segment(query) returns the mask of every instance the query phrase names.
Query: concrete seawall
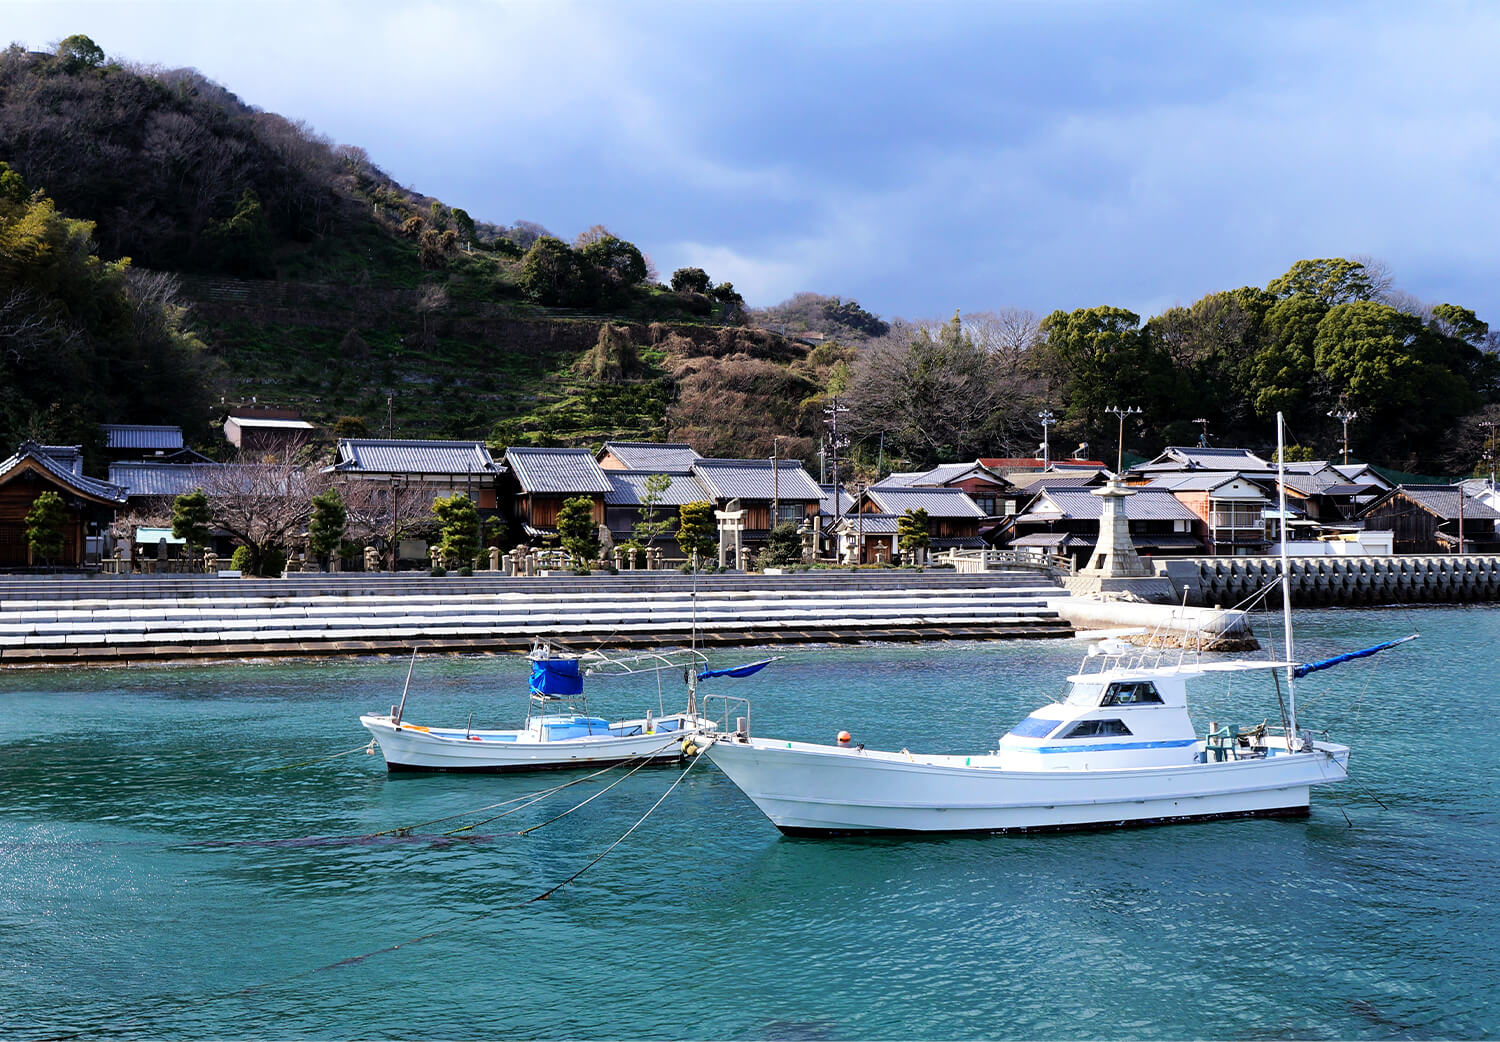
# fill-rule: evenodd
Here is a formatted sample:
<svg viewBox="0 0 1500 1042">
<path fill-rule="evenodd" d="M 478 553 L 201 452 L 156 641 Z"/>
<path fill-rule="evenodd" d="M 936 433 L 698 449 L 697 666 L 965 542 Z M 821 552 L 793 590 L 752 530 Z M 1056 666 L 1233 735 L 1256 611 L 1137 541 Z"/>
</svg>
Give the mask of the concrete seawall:
<svg viewBox="0 0 1500 1042">
<path fill-rule="evenodd" d="M 301 575 L 280 580 L 180 577 L 29 578 L 0 581 L 0 664 L 119 663 L 176 658 L 209 659 L 404 652 L 414 647 L 453 651 L 519 651 L 535 636 L 620 647 L 686 643 L 695 629 L 702 644 L 1069 637 L 1073 629 L 1047 601 L 1061 593 L 1055 585 L 1024 571 L 959 576 L 949 572 L 829 572 L 785 576 L 719 575 L 692 578 L 675 573 L 524 579 L 493 575 L 433 578 L 423 575 Z"/>
<path fill-rule="evenodd" d="M 1326 557 L 1290 558 L 1287 566 L 1294 604 L 1324 606 L 1348 605 L 1352 606 L 1428 602 L 1483 602 L 1500 600 L 1500 557 L 1489 555 Z M 1190 605 L 1234 605 L 1269 585 L 1280 575 L 1280 562 L 1274 557 L 1180 559 L 1158 562 L 1158 572 L 1167 576 L 1179 591 L 1186 591 Z"/>
</svg>

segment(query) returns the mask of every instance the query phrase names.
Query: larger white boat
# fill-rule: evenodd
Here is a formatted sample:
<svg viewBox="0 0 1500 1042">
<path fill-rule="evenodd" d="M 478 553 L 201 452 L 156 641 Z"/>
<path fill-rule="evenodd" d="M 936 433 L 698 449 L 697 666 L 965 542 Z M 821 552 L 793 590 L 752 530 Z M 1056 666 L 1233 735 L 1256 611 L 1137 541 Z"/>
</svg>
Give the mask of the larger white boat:
<svg viewBox="0 0 1500 1042">
<path fill-rule="evenodd" d="M 427 726 L 404 719 L 406 692 L 388 714 L 361 715 L 360 721 L 378 743 L 389 771 L 446 771 L 497 772 L 602 766 L 633 761 L 674 761 L 682 757 L 682 738 L 709 730 L 713 722 L 697 715 L 696 684 L 701 675 L 712 675 L 701 652 L 685 649 L 616 657 L 595 652 L 573 655 L 539 641 L 530 653 L 531 671 L 528 720 L 519 729 L 503 730 Z M 687 687 L 686 708 L 666 713 L 659 696 L 657 711 L 613 721 L 590 713 L 582 697 L 585 677 L 598 675 L 673 674 L 682 671 Z"/>
<path fill-rule="evenodd" d="M 1312 787 L 1346 779 L 1349 747 L 1316 739 L 1297 728 L 1294 680 L 1302 674 L 1413 639 L 1408 637 L 1318 663 L 1294 666 L 1289 597 L 1282 582 L 1287 655 L 1284 661 L 1222 660 L 1194 650 L 1134 647 L 1116 639 L 1094 646 L 1058 701 L 1037 710 L 1005 734 L 995 751 L 965 755 L 878 751 L 847 743 L 828 745 L 752 736 L 748 701 L 726 698 L 721 706 L 722 729 L 697 744 L 782 832 L 793 835 L 872 833 L 1011 832 L 1111 827 L 1237 817 L 1307 815 Z M 1276 685 L 1281 727 L 1259 726 L 1244 733 L 1213 724 L 1200 736 L 1188 714 L 1187 687 L 1191 680 L 1215 673 L 1267 671 Z M 728 724 L 735 702 L 745 714 Z"/>
</svg>

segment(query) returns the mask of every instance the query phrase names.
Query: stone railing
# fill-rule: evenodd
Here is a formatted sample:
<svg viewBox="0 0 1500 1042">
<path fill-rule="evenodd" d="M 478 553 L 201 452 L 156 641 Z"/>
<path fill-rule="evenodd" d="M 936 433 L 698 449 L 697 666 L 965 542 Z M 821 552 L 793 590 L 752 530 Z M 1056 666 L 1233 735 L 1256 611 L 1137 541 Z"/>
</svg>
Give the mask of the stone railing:
<svg viewBox="0 0 1500 1042">
<path fill-rule="evenodd" d="M 1351 557 L 1293 557 L 1288 560 L 1288 575 L 1294 602 L 1317 605 L 1364 605 L 1424 602 L 1479 602 L 1500 600 L 1500 555 L 1394 555 Z M 1273 557 L 1159 559 L 1156 570 L 1170 579 L 1179 592 L 1185 591 L 1190 604 L 1232 606 L 1271 586 L 1280 574 L 1280 559 Z"/>
</svg>

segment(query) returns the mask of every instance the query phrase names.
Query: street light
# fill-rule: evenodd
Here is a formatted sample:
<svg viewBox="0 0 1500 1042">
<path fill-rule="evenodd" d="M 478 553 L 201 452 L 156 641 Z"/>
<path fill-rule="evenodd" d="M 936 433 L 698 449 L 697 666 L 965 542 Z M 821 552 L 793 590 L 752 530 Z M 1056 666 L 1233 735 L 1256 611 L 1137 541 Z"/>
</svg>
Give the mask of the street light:
<svg viewBox="0 0 1500 1042">
<path fill-rule="evenodd" d="M 1343 431 L 1343 465 L 1348 467 L 1349 461 L 1348 426 L 1351 421 L 1357 418 L 1358 412 L 1340 408 L 1326 413 L 1329 417 L 1334 418 L 1342 423 Z"/>
<path fill-rule="evenodd" d="M 1138 407 L 1124 407 L 1115 405 L 1108 408 L 1106 412 L 1116 415 L 1119 419 L 1119 439 L 1116 476 L 1120 475 L 1123 469 L 1123 439 L 1124 421 L 1127 416 L 1138 415 L 1142 410 Z"/>
<path fill-rule="evenodd" d="M 1050 460 L 1049 450 L 1048 427 L 1057 423 L 1051 410 L 1045 408 L 1037 415 L 1043 428 L 1043 449 L 1044 471 L 1048 469 Z"/>
</svg>

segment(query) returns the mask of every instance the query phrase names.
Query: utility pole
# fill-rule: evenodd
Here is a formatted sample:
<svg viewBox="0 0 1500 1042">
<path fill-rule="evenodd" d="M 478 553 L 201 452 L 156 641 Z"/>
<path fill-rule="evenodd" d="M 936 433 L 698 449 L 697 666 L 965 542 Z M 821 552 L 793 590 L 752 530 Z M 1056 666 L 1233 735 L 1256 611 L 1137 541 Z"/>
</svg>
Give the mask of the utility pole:
<svg viewBox="0 0 1500 1042">
<path fill-rule="evenodd" d="M 1328 416 L 1341 422 L 1343 430 L 1343 465 L 1347 467 L 1349 463 L 1349 452 L 1348 429 L 1349 423 L 1358 417 L 1358 412 L 1349 410 L 1342 407 L 1327 413 Z"/>
<path fill-rule="evenodd" d="M 835 519 L 842 516 L 840 501 L 841 488 L 839 484 L 839 473 L 838 468 L 840 453 L 844 444 L 838 433 L 838 416 L 849 411 L 847 407 L 839 405 L 837 396 L 831 396 L 829 406 L 823 410 L 829 418 L 829 441 L 832 452 L 832 474 L 834 487 L 834 507 Z"/>
<path fill-rule="evenodd" d="M 1487 450 L 1486 454 L 1490 464 L 1490 472 L 1489 485 L 1491 493 L 1495 491 L 1496 477 L 1496 452 L 1495 437 L 1497 425 L 1495 421 L 1483 421 L 1478 425 L 1489 429 L 1489 434 Z"/>
<path fill-rule="evenodd" d="M 1127 416 L 1137 415 L 1141 413 L 1141 408 L 1132 406 L 1123 406 L 1114 405 L 1104 411 L 1116 415 L 1119 419 L 1119 439 L 1116 476 L 1120 475 L 1123 469 L 1123 440 L 1124 422 Z"/>
<path fill-rule="evenodd" d="M 768 528 L 773 531 L 779 523 L 779 435 L 773 435 L 773 453 L 772 457 L 773 471 L 773 481 L 772 514 Z"/>
<path fill-rule="evenodd" d="M 1043 429 L 1043 453 L 1044 471 L 1050 468 L 1050 451 L 1048 430 L 1049 426 L 1056 423 L 1054 415 L 1050 409 L 1045 408 L 1037 414 Z"/>
</svg>

